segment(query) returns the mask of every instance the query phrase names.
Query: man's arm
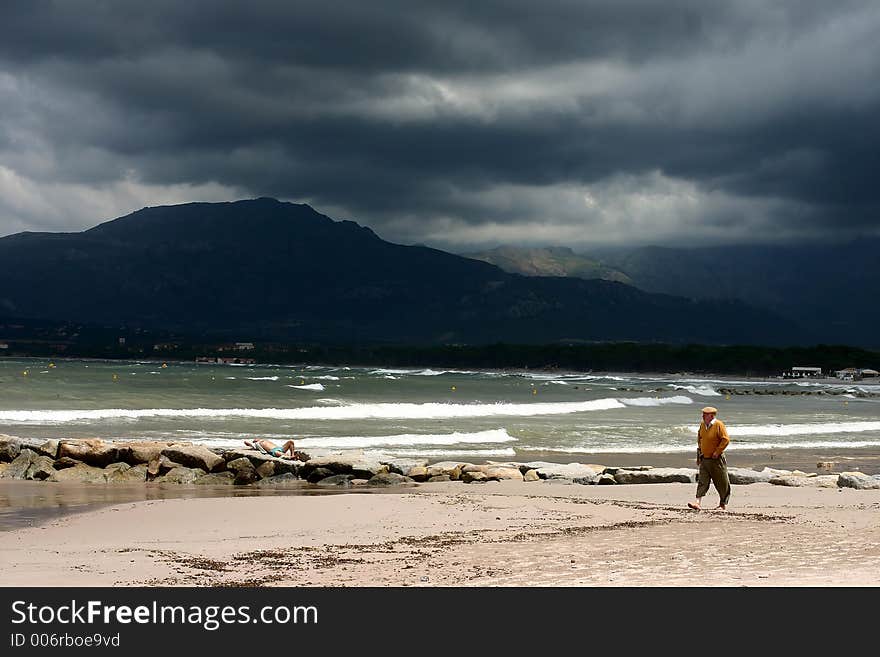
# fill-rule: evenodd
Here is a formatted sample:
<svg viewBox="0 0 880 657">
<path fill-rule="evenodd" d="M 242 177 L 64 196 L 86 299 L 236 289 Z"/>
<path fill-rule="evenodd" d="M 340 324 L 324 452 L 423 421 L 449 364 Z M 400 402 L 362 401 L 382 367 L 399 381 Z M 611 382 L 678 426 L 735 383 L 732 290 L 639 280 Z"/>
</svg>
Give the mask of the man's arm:
<svg viewBox="0 0 880 657">
<path fill-rule="evenodd" d="M 712 457 L 717 459 L 720 456 L 730 443 L 730 439 L 725 425 L 723 423 L 719 423 L 719 431 L 720 439 L 718 445 L 713 453 Z"/>
</svg>

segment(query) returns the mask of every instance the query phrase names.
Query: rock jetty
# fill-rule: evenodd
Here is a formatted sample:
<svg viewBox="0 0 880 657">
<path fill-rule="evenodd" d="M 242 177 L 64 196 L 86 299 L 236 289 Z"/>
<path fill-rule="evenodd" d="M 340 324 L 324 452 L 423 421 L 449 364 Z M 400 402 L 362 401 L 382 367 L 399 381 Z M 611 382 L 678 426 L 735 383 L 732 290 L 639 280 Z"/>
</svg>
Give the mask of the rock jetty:
<svg viewBox="0 0 880 657">
<path fill-rule="evenodd" d="M 243 486 L 279 486 L 306 483 L 328 488 L 360 486 L 380 487 L 418 484 L 424 482 L 457 481 L 468 483 L 508 480 L 529 482 L 544 481 L 588 485 L 615 485 L 661 483 L 696 483 L 698 471 L 693 468 L 671 468 L 646 466 L 612 467 L 596 464 L 536 462 L 491 462 L 476 464 L 458 461 L 429 462 L 421 459 L 395 458 L 378 452 L 355 450 L 307 454 L 297 451 L 295 460 L 270 456 L 249 448 L 210 448 L 192 443 L 151 441 L 106 441 L 98 439 L 40 441 L 0 434 L 0 479 L 9 479 L 96 484 L 138 483 Z M 872 476 L 858 472 L 822 474 L 764 468 L 760 471 L 741 468 L 729 468 L 731 484 L 768 483 L 786 486 L 807 486 L 870 489 L 880 488 L 880 475 Z"/>
</svg>

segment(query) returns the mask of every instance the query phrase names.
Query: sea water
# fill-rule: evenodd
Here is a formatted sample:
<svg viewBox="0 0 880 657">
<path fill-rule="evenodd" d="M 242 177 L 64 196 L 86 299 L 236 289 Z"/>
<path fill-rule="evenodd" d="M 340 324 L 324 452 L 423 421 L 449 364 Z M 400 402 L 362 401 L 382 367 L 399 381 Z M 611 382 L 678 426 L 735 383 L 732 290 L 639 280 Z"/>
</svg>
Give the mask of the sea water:
<svg viewBox="0 0 880 657">
<path fill-rule="evenodd" d="M 800 454 L 799 464 L 827 458 L 871 463 L 880 452 L 880 382 L 733 377 L 679 374 L 644 374 L 514 370 L 499 371 L 337 366 L 257 365 L 242 366 L 178 362 L 0 358 L 0 433 L 32 438 L 88 438 L 185 441 L 216 447 L 242 446 L 242 440 L 259 437 L 280 442 L 292 437 L 300 450 L 364 449 L 399 457 L 478 462 L 489 460 L 600 463 L 622 465 L 639 463 L 691 465 L 702 406 L 717 406 L 732 438 L 728 460 L 741 456 L 739 465 L 785 465 L 779 454 Z"/>
</svg>

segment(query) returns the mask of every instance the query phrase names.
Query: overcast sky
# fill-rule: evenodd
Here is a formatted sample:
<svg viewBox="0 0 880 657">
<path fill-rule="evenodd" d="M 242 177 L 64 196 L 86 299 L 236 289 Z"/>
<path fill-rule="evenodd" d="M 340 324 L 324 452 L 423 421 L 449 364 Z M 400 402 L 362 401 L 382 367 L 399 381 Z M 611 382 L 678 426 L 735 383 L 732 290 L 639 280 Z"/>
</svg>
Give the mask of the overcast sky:
<svg viewBox="0 0 880 657">
<path fill-rule="evenodd" d="M 499 244 L 564 245 L 579 249 L 611 244 L 693 245 L 849 238 L 878 234 L 880 201 L 880 2 L 866 1 L 545 0 L 370 0 L 280 0 L 276 2 L 4 0 L 0 22 L 0 236 L 24 230 L 76 231 L 147 206 L 268 196 L 309 204 L 325 214 L 369 226 L 382 238 L 399 243 L 420 243 L 460 252 Z"/>
</svg>

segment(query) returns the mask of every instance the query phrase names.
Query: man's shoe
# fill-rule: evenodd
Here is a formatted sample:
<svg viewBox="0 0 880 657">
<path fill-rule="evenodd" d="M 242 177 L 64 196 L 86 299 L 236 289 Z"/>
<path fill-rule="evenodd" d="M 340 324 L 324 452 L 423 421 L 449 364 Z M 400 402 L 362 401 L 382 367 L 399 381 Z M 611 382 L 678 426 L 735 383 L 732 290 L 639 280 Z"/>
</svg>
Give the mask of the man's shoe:
<svg viewBox="0 0 880 657">
<path fill-rule="evenodd" d="M 701 510 L 701 507 L 700 506 L 693 503 L 687 503 L 687 505 L 690 509 L 697 510 Z"/>
</svg>

